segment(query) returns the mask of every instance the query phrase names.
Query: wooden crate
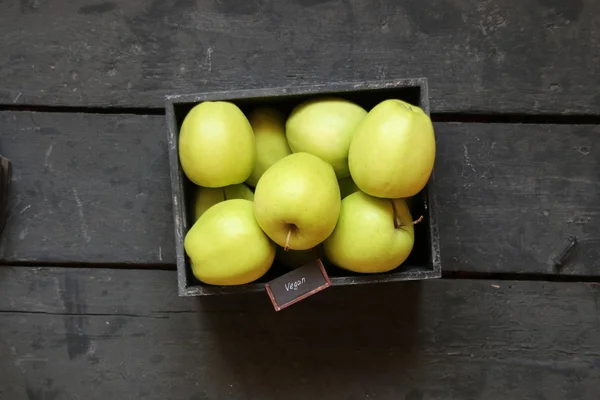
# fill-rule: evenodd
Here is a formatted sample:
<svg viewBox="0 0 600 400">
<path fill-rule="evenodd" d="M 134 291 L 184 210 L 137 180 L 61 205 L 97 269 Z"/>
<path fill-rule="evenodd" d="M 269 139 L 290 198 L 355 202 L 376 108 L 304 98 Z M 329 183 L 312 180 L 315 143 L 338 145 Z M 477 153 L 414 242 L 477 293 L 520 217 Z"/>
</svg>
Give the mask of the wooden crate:
<svg viewBox="0 0 600 400">
<path fill-rule="evenodd" d="M 380 102 L 389 98 L 397 98 L 419 106 L 429 115 L 430 111 L 427 78 L 369 82 L 362 82 L 261 89 L 171 95 L 166 97 L 166 115 L 172 189 L 179 296 L 193 296 L 240 293 L 265 290 L 264 284 L 287 271 L 275 265 L 259 280 L 249 284 L 237 286 L 211 286 L 198 281 L 193 275 L 184 247 L 185 234 L 191 226 L 191 211 L 190 199 L 193 194 L 194 185 L 187 179 L 180 165 L 178 155 L 178 135 L 183 120 L 193 106 L 203 101 L 225 100 L 235 103 L 245 112 L 257 105 L 271 105 L 288 114 L 295 105 L 311 97 L 323 95 L 333 95 L 351 100 L 364 107 L 367 111 Z M 434 179 L 433 174 L 427 185 L 410 207 L 414 216 L 423 215 L 425 220 L 415 226 L 415 245 L 409 258 L 398 268 L 388 273 L 362 275 L 352 273 L 327 265 L 333 286 L 439 278 L 441 274 L 440 252 L 434 189 Z"/>
</svg>

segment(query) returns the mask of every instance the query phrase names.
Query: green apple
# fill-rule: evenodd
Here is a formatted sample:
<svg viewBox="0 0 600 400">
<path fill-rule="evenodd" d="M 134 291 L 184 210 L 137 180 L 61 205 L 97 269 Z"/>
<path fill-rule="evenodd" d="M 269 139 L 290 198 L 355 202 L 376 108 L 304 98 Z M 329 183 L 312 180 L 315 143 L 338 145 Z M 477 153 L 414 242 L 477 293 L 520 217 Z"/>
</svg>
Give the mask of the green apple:
<svg viewBox="0 0 600 400">
<path fill-rule="evenodd" d="M 306 250 L 316 246 L 328 237 L 335 227 L 339 214 L 341 201 L 339 188 L 333 168 L 329 164 L 317 157 L 308 153 L 301 152 L 289 155 L 276 162 L 263 174 L 255 189 L 254 201 L 256 218 L 263 231 L 277 244 L 287 249 L 298 250 Z"/>
<path fill-rule="evenodd" d="M 338 178 L 343 178 L 349 176 L 348 161 L 348 151 L 357 124 L 364 118 L 367 113 L 365 109 L 354 103 L 344 99 L 332 97 L 320 97 L 303 102 L 294 108 L 286 122 L 286 136 L 290 147 L 293 152 L 307 152 L 317 156 L 332 165 Z"/>
<path fill-rule="evenodd" d="M 372 273 L 387 272 L 394 269 L 403 263 L 411 252 L 414 244 L 414 224 L 405 199 L 384 199 L 370 196 L 361 191 L 357 191 L 343 199 L 338 223 L 334 231 L 323 244 L 326 257 L 330 262 L 343 269 L 358 273 Z"/>
<path fill-rule="evenodd" d="M 358 188 L 351 178 L 352 177 L 349 177 L 338 180 L 339 188 L 340 186 L 341 198 L 343 199 L 349 195 L 359 190 Z"/>
<path fill-rule="evenodd" d="M 197 221 L 204 212 L 214 205 L 223 201 L 230 199 L 242 199 L 253 200 L 254 195 L 250 188 L 244 184 L 239 184 L 218 188 L 213 188 L 197 187 L 194 199 L 194 221 Z"/>
<path fill-rule="evenodd" d="M 248 120 L 241 110 L 233 103 L 222 101 L 205 101 L 193 107 L 186 116 L 180 129 L 178 150 L 180 162 L 185 175 L 196 185 L 210 188 L 227 186 L 242 183 L 249 177 L 254 166 L 256 157 L 255 138 L 252 128 Z"/>
<path fill-rule="evenodd" d="M 372 109 L 357 127 L 349 149 L 349 167 L 352 178 L 361 191 L 376 197 L 387 198 L 405 198 L 413 196 L 424 188 L 433 170 L 436 153 L 436 144 L 433 126 L 429 116 L 420 108 L 400 100 L 391 99 L 381 102 Z"/>
<path fill-rule="evenodd" d="M 239 285 L 249 283 L 258 279 L 264 275 L 272 265 L 275 255 L 275 246 L 264 233 L 257 223 L 254 215 L 253 202 L 245 199 L 233 199 L 221 202 L 208 209 L 196 222 L 188 232 L 184 240 L 184 246 L 186 253 L 190 259 L 194 276 L 202 282 L 213 285 Z"/>
<path fill-rule="evenodd" d="M 273 164 L 280 159 L 292 153 L 288 145 L 285 134 L 285 116 L 274 108 L 266 107 L 259 107 L 251 112 L 249 116 L 249 120 L 255 134 L 256 148 L 256 159 L 254 167 L 250 176 L 246 182 L 250 186 L 255 187 L 263 173 Z"/>
<path fill-rule="evenodd" d="M 324 260 L 324 254 L 322 246 L 319 245 L 307 250 L 285 250 L 284 247 L 278 246 L 276 249 L 275 262 L 285 268 L 290 269 L 294 269 L 318 259 Z"/>
</svg>

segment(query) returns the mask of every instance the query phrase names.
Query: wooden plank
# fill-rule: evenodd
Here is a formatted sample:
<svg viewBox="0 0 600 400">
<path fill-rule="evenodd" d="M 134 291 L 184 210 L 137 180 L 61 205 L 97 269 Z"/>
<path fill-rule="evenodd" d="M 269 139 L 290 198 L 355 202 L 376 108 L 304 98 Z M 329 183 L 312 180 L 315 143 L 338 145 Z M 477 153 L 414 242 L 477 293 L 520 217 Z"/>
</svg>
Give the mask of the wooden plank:
<svg viewBox="0 0 600 400">
<path fill-rule="evenodd" d="M 9 218 L 0 243 L 0 260 L 51 262 L 145 263 L 172 263 L 174 259 L 172 213 L 164 116 L 35 113 L 27 112 L 0 112 L 0 150 L 13 162 L 13 183 L 9 206 Z"/>
<path fill-rule="evenodd" d="M 14 187 L 10 205 L 11 215 L 0 244 L 0 262 L 13 262 L 132 263 L 163 266 L 174 264 L 172 212 L 163 116 L 1 112 L 0 117 L 0 149 L 14 164 Z M 593 125 L 564 125 L 435 123 L 438 142 L 436 177 L 443 268 L 447 271 L 554 273 L 551 261 L 572 234 L 580 241 L 569 263 L 559 272 L 572 275 L 595 276 L 600 275 L 600 229 L 596 221 L 600 213 L 600 158 L 593 156 L 600 145 L 600 127 Z"/>
<path fill-rule="evenodd" d="M 600 126 L 492 124 L 469 124 L 447 123 L 436 125 L 440 144 L 436 170 L 440 208 L 439 217 L 443 269 L 458 271 L 533 273 L 559 273 L 571 275 L 600 275 L 600 228 L 597 221 L 600 216 L 600 160 L 596 153 L 600 145 Z M 570 235 L 576 236 L 580 242 L 566 265 L 559 271 L 553 267 L 552 260 L 565 246 Z"/>
<path fill-rule="evenodd" d="M 0 268 L 0 369 L 2 397 L 11 399 L 124 398 L 173 399 L 254 398 L 325 399 L 354 398 L 401 399 L 492 399 L 523 398 L 546 399 L 597 399 L 600 379 L 599 286 L 593 284 L 460 280 L 443 280 L 329 289 L 280 313 L 274 312 L 265 293 L 227 298 L 195 299 L 176 297 L 175 271 L 97 270 L 99 269 L 21 268 Z"/>
<path fill-rule="evenodd" d="M 0 24 L 0 103 L 84 106 L 162 107 L 165 94 L 366 80 L 427 76 L 430 80 L 433 112 L 483 112 L 597 114 L 600 105 L 599 86 L 600 31 L 596 23 L 600 3 L 594 0 L 562 2 L 552 0 L 494 1 L 452 0 L 423 2 L 415 0 L 401 2 L 385 1 L 302 0 L 237 2 L 208 0 L 167 2 L 138 0 L 111 2 L 58 0 L 50 2 L 25 1 L 4 3 Z"/>
<path fill-rule="evenodd" d="M 458 124 L 437 124 L 440 141 L 437 169 L 442 256 L 446 270 L 488 272 L 551 273 L 557 272 L 551 262 L 565 246 L 570 235 L 577 236 L 579 243 L 568 264 L 558 272 L 571 275 L 598 275 L 600 271 L 600 228 L 597 223 L 600 216 L 600 158 L 595 154 L 600 145 L 600 126 L 580 125 Z"/>
</svg>

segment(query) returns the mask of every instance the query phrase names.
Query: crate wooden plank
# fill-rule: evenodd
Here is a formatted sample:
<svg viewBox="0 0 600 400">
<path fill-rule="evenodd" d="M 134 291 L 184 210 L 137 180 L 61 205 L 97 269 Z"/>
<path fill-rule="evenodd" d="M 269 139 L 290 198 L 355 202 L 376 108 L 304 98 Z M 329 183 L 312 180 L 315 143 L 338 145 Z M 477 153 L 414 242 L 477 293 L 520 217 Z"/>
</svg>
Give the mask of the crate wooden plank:
<svg viewBox="0 0 600 400">
<path fill-rule="evenodd" d="M 11 215 L 0 241 L 0 261 L 6 263 L 27 261 L 42 262 L 141 264 L 161 267 L 175 265 L 173 224 L 164 116 L 112 115 L 13 112 L 0 112 L 0 151 L 14 162 L 13 190 L 9 205 Z M 435 123 L 438 145 L 436 175 L 442 266 L 447 271 L 538 273 L 555 273 L 549 262 L 572 235 L 578 236 L 579 243 L 567 265 L 560 271 L 564 274 L 594 276 L 600 275 L 600 229 L 596 223 L 600 212 L 599 196 L 600 160 L 595 154 L 600 145 L 600 127 L 593 125 L 559 125 Z"/>
<path fill-rule="evenodd" d="M 596 23 L 600 3 L 594 0 L 577 0 L 562 2 L 551 0 L 496 1 L 453 0 L 422 2 L 418 0 L 395 1 L 289 0 L 283 1 L 265 0 L 240 3 L 232 0 L 188 0 L 173 2 L 134 0 L 123 2 L 87 0 L 78 1 L 58 0 L 50 2 L 32 1 L 4 2 L 0 22 L 0 103 L 84 106 L 162 107 L 164 94 L 201 91 L 238 89 L 426 76 L 430 78 L 433 112 L 483 112 L 596 114 L 600 103 L 598 76 L 600 72 L 600 31 Z"/>
<path fill-rule="evenodd" d="M 11 399 L 86 398 L 210 399 L 217 398 L 305 399 L 310 398 L 446 399 L 567 398 L 596 400 L 600 383 L 599 286 L 593 284 L 463 280 L 441 280 L 356 287 L 333 288 L 276 314 L 265 293 L 204 300 L 177 297 L 175 271 L 147 271 L 61 268 L 4 268 L 0 268 L 0 369 L 2 397 Z"/>
</svg>

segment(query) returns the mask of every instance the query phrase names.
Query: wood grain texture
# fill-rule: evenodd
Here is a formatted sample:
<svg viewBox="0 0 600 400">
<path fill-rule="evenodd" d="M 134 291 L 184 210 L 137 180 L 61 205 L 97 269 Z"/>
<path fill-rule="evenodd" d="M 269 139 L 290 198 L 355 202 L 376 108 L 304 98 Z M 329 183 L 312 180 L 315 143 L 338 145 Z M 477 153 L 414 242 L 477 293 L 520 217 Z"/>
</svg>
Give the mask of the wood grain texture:
<svg viewBox="0 0 600 400">
<path fill-rule="evenodd" d="M 454 280 L 441 280 L 360 287 L 332 288 L 276 314 L 264 293 L 226 298 L 194 299 L 176 297 L 175 272 L 90 269 L 21 268 L 0 268 L 0 351 L 1 395 L 8 399 L 134 398 L 155 399 L 341 399 L 503 399 L 511 398 L 556 399 L 596 399 L 600 379 L 599 286 L 590 284 Z"/>
<path fill-rule="evenodd" d="M 551 262 L 564 248 L 570 235 L 576 236 L 580 242 L 564 267 L 558 271 L 564 275 L 600 275 L 600 228 L 598 222 L 600 215 L 600 158 L 596 153 L 600 145 L 600 126 L 544 125 L 446 123 L 436 125 L 439 142 L 436 171 L 443 266 L 446 270 L 461 271 L 517 273 L 557 273 Z"/>
<path fill-rule="evenodd" d="M 594 0 L 525 0 L 521 1 L 437 0 L 423 4 L 420 0 L 394 1 L 301 0 L 240 2 L 229 0 L 184 0 L 173 2 L 138 0 L 123 2 L 88 0 L 73 2 L 66 0 L 47 1 L 4 2 L 0 23 L 0 103 L 56 105 L 162 107 L 164 95 L 178 93 L 424 76 L 429 78 L 433 112 L 483 112 L 597 114 L 600 100 L 597 76 L 600 72 L 600 31 L 596 23 L 600 3 Z"/>
<path fill-rule="evenodd" d="M 154 265 L 174 265 L 173 222 L 164 120 L 162 116 L 107 115 L 4 112 L 0 114 L 0 149 L 14 164 L 14 183 L 9 205 L 10 217 L 0 244 L 0 260 L 5 263 L 16 262 L 130 263 Z M 579 246 L 561 273 L 590 276 L 600 274 L 600 229 L 596 224 L 600 211 L 600 158 L 594 156 L 600 145 L 600 126 L 436 123 L 435 127 L 438 143 L 436 177 L 443 268 L 447 271 L 554 273 L 551 262 L 571 234 L 579 238 Z"/>
<path fill-rule="evenodd" d="M 170 263 L 174 259 L 172 213 L 164 118 L 160 116 L 69 114 L 18 112 L 0 112 L 0 149 L 13 163 L 13 182 L 9 205 L 8 221 L 0 243 L 0 260 L 10 260 L 52 262 L 147 263 Z"/>
<path fill-rule="evenodd" d="M 143 264 L 151 266 L 174 265 L 174 234 L 164 119 L 160 116 L 109 115 L 3 112 L 0 116 L 0 149 L 14 164 L 13 192 L 9 203 L 10 217 L 0 243 L 0 260 L 4 263 L 25 261 L 44 262 Z M 570 235 L 578 236 L 579 244 L 561 274 L 595 276 L 600 275 L 600 229 L 597 223 L 600 212 L 600 158 L 595 156 L 600 144 L 600 127 L 593 125 L 549 125 L 436 123 L 438 151 L 435 174 L 439 212 L 442 266 L 447 271 L 538 273 L 556 273 L 550 261 L 561 249 Z"/>
</svg>

